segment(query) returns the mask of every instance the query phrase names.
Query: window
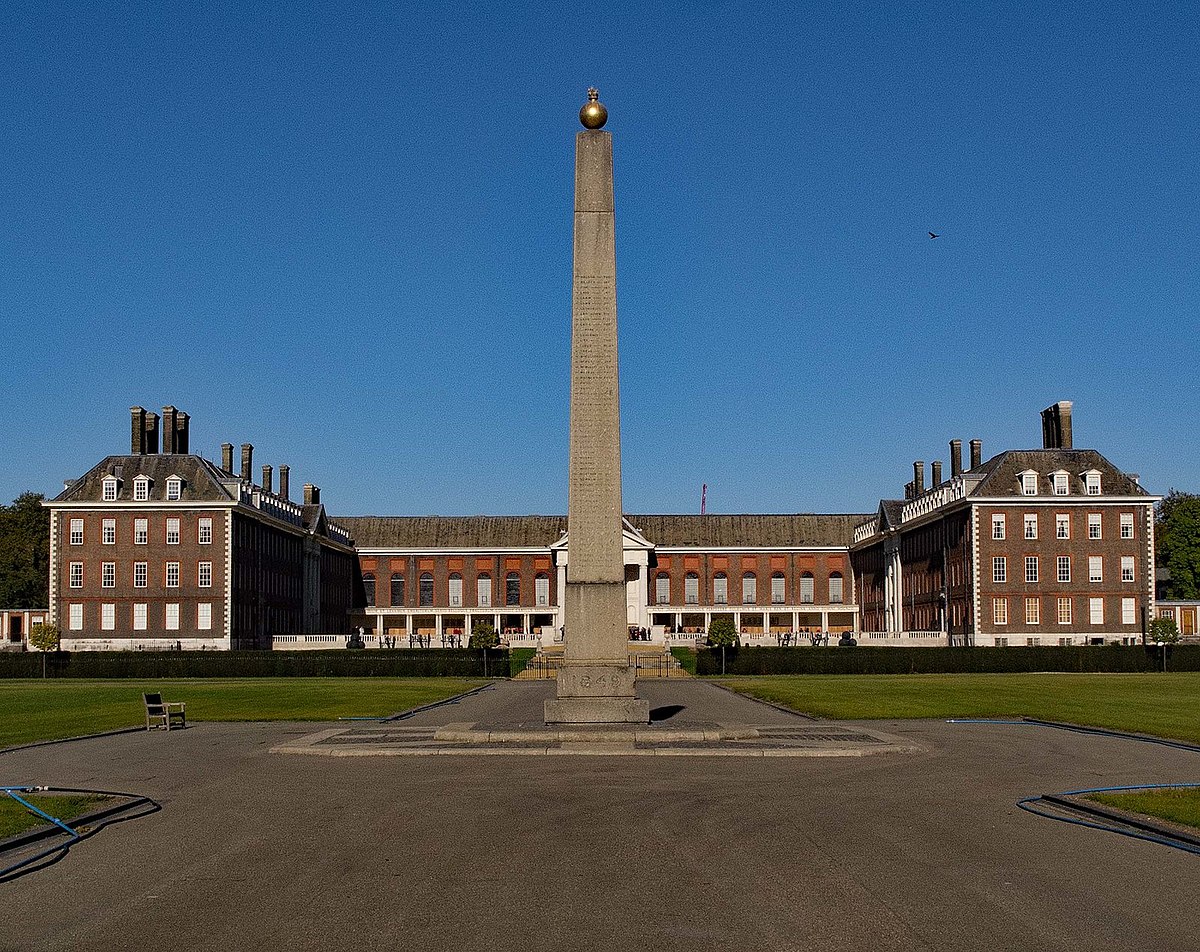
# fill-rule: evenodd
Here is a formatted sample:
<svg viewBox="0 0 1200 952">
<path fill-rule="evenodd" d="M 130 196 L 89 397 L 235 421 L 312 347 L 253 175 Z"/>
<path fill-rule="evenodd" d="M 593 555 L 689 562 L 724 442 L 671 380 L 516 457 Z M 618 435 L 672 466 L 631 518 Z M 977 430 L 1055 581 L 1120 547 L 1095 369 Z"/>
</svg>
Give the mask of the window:
<svg viewBox="0 0 1200 952">
<path fill-rule="evenodd" d="M 1131 582 L 1135 581 L 1135 559 L 1131 556 L 1121 556 L 1121 582 Z"/>
<path fill-rule="evenodd" d="M 484 607 L 490 606 L 492 594 L 492 582 L 490 575 L 484 574 L 477 577 L 477 601 L 479 606 Z"/>
<path fill-rule="evenodd" d="M 165 606 L 165 629 L 169 631 L 178 630 L 179 626 L 179 603 L 167 603 Z"/>
<path fill-rule="evenodd" d="M 1021 474 L 1021 478 L 1022 494 L 1030 496 L 1037 495 L 1037 487 L 1038 477 L 1036 472 L 1028 471 Z"/>
<path fill-rule="evenodd" d="M 994 623 L 997 625 L 1006 625 L 1008 622 L 1008 603 L 1007 598 L 1001 597 L 993 598 L 993 611 Z"/>
<path fill-rule="evenodd" d="M 1092 625 L 1100 625 L 1104 623 L 1104 600 L 1100 597 L 1091 597 L 1089 600 L 1089 620 Z"/>
<path fill-rule="evenodd" d="M 829 582 L 829 602 L 832 604 L 839 604 L 843 602 L 843 578 L 841 573 L 835 572 L 830 575 Z"/>
<path fill-rule="evenodd" d="M 104 519 L 102 522 L 102 544 L 109 545 L 115 544 L 116 540 L 116 519 Z"/>
<path fill-rule="evenodd" d="M 212 626 L 212 607 L 211 603 L 199 603 L 197 606 L 197 629 L 203 631 L 211 630 Z"/>
<path fill-rule="evenodd" d="M 212 537 L 213 523 L 211 518 L 207 517 L 198 519 L 198 543 L 207 545 L 212 543 Z"/>
<path fill-rule="evenodd" d="M 1101 495 L 1101 476 L 1099 472 L 1092 471 L 1084 474 L 1085 480 L 1086 494 L 1090 496 L 1096 496 Z"/>
<path fill-rule="evenodd" d="M 668 604 L 670 601 L 670 578 L 668 574 L 664 573 L 659 573 L 656 577 L 655 583 L 656 603 L 661 604 Z"/>
<path fill-rule="evenodd" d="M 1120 513 L 1120 537 L 1123 539 L 1132 539 L 1134 536 L 1134 513 Z"/>
<path fill-rule="evenodd" d="M 433 605 L 434 599 L 434 583 L 432 573 L 425 572 L 419 576 L 418 585 L 418 602 L 420 607 L 428 607 Z"/>
<path fill-rule="evenodd" d="M 1069 494 L 1069 474 L 1062 472 L 1057 472 L 1053 474 L 1053 482 L 1054 494 L 1060 496 L 1064 496 Z"/>
<path fill-rule="evenodd" d="M 115 588 L 116 584 L 116 571 L 114 562 L 103 562 L 102 569 L 101 588 Z"/>
<path fill-rule="evenodd" d="M 1036 513 L 1028 513 L 1024 515 L 1024 538 L 1028 540 L 1036 540 L 1038 537 L 1038 517 Z"/>
<path fill-rule="evenodd" d="M 1063 513 L 1059 513 L 1055 515 L 1056 531 L 1056 539 L 1070 539 L 1070 519 L 1069 514 Z"/>
<path fill-rule="evenodd" d="M 520 606 L 520 577 L 518 572 L 510 572 L 506 574 L 505 583 L 505 602 L 506 606 Z"/>
<path fill-rule="evenodd" d="M 1071 560 L 1069 556 L 1057 556 L 1057 580 L 1060 582 L 1071 582 Z"/>
<path fill-rule="evenodd" d="M 198 587 L 205 588 L 211 587 L 212 583 L 212 563 L 209 561 L 203 561 L 198 563 Z"/>
<path fill-rule="evenodd" d="M 134 499 L 137 501 L 147 501 L 149 496 L 150 479 L 144 476 L 139 476 L 134 481 Z"/>
<path fill-rule="evenodd" d="M 1089 583 L 1098 583 L 1103 581 L 1103 560 L 1101 556 L 1088 556 L 1089 576 Z"/>
<path fill-rule="evenodd" d="M 392 574 L 390 580 L 390 604 L 394 606 L 400 606 L 404 604 L 405 598 L 405 577 L 400 574 Z"/>
<path fill-rule="evenodd" d="M 1040 599 L 1036 597 L 1025 597 L 1025 621 L 1027 625 L 1036 625 L 1040 624 Z"/>
<path fill-rule="evenodd" d="M 84 567 L 82 562 L 71 562 L 69 568 L 69 588 L 83 588 Z"/>
<path fill-rule="evenodd" d="M 1033 647 L 1040 646 L 1040 637 L 1030 637 L 1026 639 L 1026 646 Z"/>
<path fill-rule="evenodd" d="M 714 593 L 714 604 L 727 604 L 728 598 L 728 580 L 725 572 L 718 572 L 714 577 L 713 583 Z"/>
<path fill-rule="evenodd" d="M 178 545 L 180 542 L 180 518 L 168 518 L 166 521 L 166 543 L 169 545 Z"/>
<path fill-rule="evenodd" d="M 1005 539 L 1006 522 L 1006 518 L 1004 514 L 993 514 L 992 519 L 992 538 L 996 540 L 1001 540 Z"/>
<path fill-rule="evenodd" d="M 115 501 L 118 496 L 118 489 L 119 481 L 114 477 L 106 477 L 102 483 L 102 499 L 105 501 Z"/>
<path fill-rule="evenodd" d="M 1001 556 L 993 558 L 993 583 L 1002 583 L 1006 582 L 1006 557 Z"/>
<path fill-rule="evenodd" d="M 166 500 L 181 500 L 182 480 L 176 477 L 168 478 L 166 485 Z"/>
<path fill-rule="evenodd" d="M 362 580 L 365 593 L 365 600 L 367 605 L 376 605 L 376 578 L 374 573 L 367 572 L 362 574 Z"/>
<path fill-rule="evenodd" d="M 70 533 L 69 537 L 71 545 L 82 545 L 84 541 L 84 530 L 83 528 L 84 522 L 82 518 L 72 518 L 70 521 Z"/>
<path fill-rule="evenodd" d="M 1059 624 L 1072 624 L 1072 600 L 1068 597 L 1059 597 L 1057 600 L 1057 620 Z"/>
<path fill-rule="evenodd" d="M 539 573 L 535 578 L 535 597 L 537 605 L 548 605 L 549 601 L 549 579 L 547 574 L 543 573 Z"/>
<path fill-rule="evenodd" d="M 83 604 L 71 604 L 69 607 L 69 629 L 75 631 L 82 630 L 83 626 Z"/>
<path fill-rule="evenodd" d="M 1028 583 L 1037 583 L 1039 574 L 1039 560 L 1037 556 L 1025 556 L 1025 581 Z"/>
<path fill-rule="evenodd" d="M 452 606 L 462 606 L 462 596 L 463 582 L 461 574 L 453 573 L 449 576 L 448 583 L 448 588 L 449 604 Z"/>
<path fill-rule="evenodd" d="M 115 604 L 109 603 L 101 604 L 101 630 L 111 631 L 115 629 Z"/>
<path fill-rule="evenodd" d="M 148 562 L 134 562 L 133 584 L 135 588 L 147 588 L 148 571 L 147 570 Z"/>
<path fill-rule="evenodd" d="M 771 600 L 772 604 L 783 604 L 785 601 L 785 578 L 783 572 L 777 572 L 772 574 L 771 583 Z"/>
<path fill-rule="evenodd" d="M 135 603 L 133 606 L 133 630 L 146 630 L 147 626 L 147 605 L 144 603 Z"/>
<path fill-rule="evenodd" d="M 1087 518 L 1088 522 L 1088 538 L 1092 540 L 1098 540 L 1102 538 L 1102 526 L 1100 513 L 1089 513 Z"/>
<path fill-rule="evenodd" d="M 804 604 L 812 604 L 814 601 L 814 578 L 812 573 L 807 571 L 801 574 L 800 585 L 800 602 Z"/>
<path fill-rule="evenodd" d="M 134 543 L 138 545 L 146 545 L 148 542 L 148 520 L 144 518 L 135 519 L 134 530 Z"/>
<path fill-rule="evenodd" d="M 685 604 L 698 604 L 698 575 L 694 572 L 688 572 L 685 576 Z"/>
<path fill-rule="evenodd" d="M 754 604 L 757 598 L 756 577 L 755 573 L 744 573 L 742 583 L 742 600 L 744 604 Z"/>
<path fill-rule="evenodd" d="M 180 570 L 180 562 L 167 562 L 165 566 L 165 586 L 169 588 L 175 588 L 179 587 Z"/>
<path fill-rule="evenodd" d="M 1131 625 L 1136 624 L 1136 610 L 1135 599 L 1131 597 L 1124 597 L 1121 599 L 1122 625 Z"/>
</svg>

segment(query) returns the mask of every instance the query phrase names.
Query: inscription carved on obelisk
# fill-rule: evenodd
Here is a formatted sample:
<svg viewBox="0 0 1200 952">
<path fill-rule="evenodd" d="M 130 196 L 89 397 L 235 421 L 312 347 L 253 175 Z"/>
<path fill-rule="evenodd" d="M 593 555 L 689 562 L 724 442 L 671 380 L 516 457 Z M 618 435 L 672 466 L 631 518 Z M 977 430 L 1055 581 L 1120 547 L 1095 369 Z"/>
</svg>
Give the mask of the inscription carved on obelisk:
<svg viewBox="0 0 1200 952">
<path fill-rule="evenodd" d="M 608 115 L 593 89 L 580 115 L 586 130 L 577 134 L 575 190 L 567 571 L 564 597 L 565 647 L 557 682 L 557 697 L 544 703 L 547 723 L 648 723 L 649 703 L 634 696 L 635 676 L 629 664 L 622 522 L 614 212 L 611 133 L 600 131 Z"/>
</svg>

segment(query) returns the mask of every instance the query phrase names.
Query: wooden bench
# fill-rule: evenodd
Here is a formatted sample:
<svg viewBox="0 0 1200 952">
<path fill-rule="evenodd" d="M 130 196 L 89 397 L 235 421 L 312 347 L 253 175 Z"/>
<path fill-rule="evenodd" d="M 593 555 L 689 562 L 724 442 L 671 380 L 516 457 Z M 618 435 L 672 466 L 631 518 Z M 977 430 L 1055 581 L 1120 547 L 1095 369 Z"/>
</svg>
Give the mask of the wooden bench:
<svg viewBox="0 0 1200 952">
<path fill-rule="evenodd" d="M 182 728 L 186 727 L 185 702 L 164 702 L 161 693 L 143 693 L 146 716 L 146 727 L 147 731 L 157 727 L 162 727 L 169 731 L 173 723 Z"/>
</svg>

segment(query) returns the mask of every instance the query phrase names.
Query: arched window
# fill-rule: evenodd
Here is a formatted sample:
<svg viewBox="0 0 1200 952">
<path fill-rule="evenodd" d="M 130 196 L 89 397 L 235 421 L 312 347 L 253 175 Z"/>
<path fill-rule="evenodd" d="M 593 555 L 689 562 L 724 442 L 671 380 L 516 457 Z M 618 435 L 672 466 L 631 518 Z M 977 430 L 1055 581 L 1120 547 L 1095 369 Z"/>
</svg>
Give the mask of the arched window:
<svg viewBox="0 0 1200 952">
<path fill-rule="evenodd" d="M 753 572 L 748 572 L 743 575 L 742 584 L 742 600 L 744 604 L 755 604 L 757 599 L 756 576 Z"/>
<path fill-rule="evenodd" d="M 374 573 L 370 572 L 365 572 L 362 576 L 363 583 L 367 605 L 375 605 L 376 601 L 376 578 Z"/>
<path fill-rule="evenodd" d="M 669 604 L 670 600 L 670 576 L 666 573 L 660 573 L 656 576 L 655 583 L 655 600 L 657 604 Z"/>
<path fill-rule="evenodd" d="M 694 572 L 688 572 L 685 576 L 685 602 L 688 604 L 698 604 L 698 574 Z"/>
<path fill-rule="evenodd" d="M 434 585 L 432 573 L 425 572 L 420 575 L 419 580 L 419 606 L 423 607 L 432 606 L 434 601 Z"/>
<path fill-rule="evenodd" d="M 830 574 L 829 583 L 829 602 L 832 604 L 839 604 L 843 602 L 843 575 L 839 572 L 835 572 Z"/>
<path fill-rule="evenodd" d="M 714 577 L 713 582 L 713 598 L 714 604 L 727 604 L 728 600 L 728 581 L 726 573 L 722 572 L 718 572 Z"/>
<path fill-rule="evenodd" d="M 520 606 L 520 577 L 518 572 L 510 572 L 506 574 L 505 585 L 505 606 Z"/>
<path fill-rule="evenodd" d="M 477 604 L 481 607 L 487 607 L 491 605 L 492 593 L 492 581 L 490 575 L 485 573 L 478 576 L 477 581 Z"/>
<path fill-rule="evenodd" d="M 535 590 L 536 604 L 540 606 L 548 605 L 549 601 L 549 579 L 547 573 L 538 573 L 535 577 Z"/>
<path fill-rule="evenodd" d="M 776 572 L 772 574 L 771 583 L 771 600 L 772 604 L 784 604 L 786 595 L 785 588 L 785 578 L 783 572 Z"/>
<path fill-rule="evenodd" d="M 449 604 L 452 606 L 462 606 L 462 587 L 463 583 L 461 574 L 453 573 L 449 577 L 448 584 Z"/>
<path fill-rule="evenodd" d="M 405 576 L 398 574 L 392 574 L 390 581 L 390 604 L 394 606 L 403 606 L 405 598 Z"/>
<path fill-rule="evenodd" d="M 810 604 L 814 602 L 814 578 L 812 573 L 807 571 L 802 574 L 800 581 L 800 602 L 804 604 Z"/>
</svg>

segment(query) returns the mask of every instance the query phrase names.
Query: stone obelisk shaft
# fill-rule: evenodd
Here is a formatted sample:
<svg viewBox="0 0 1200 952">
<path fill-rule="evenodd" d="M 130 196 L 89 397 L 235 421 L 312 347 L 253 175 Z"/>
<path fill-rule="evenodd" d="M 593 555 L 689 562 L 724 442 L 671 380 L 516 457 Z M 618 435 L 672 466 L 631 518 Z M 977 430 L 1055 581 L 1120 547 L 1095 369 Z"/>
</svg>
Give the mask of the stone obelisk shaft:
<svg viewBox="0 0 1200 952">
<path fill-rule="evenodd" d="M 611 135 L 594 128 L 577 134 L 574 231 L 567 578 L 564 595 L 565 647 L 554 700 L 546 701 L 545 719 L 552 723 L 648 722 L 648 702 L 634 698 L 634 673 L 629 667 L 622 520 L 614 214 Z"/>
</svg>

